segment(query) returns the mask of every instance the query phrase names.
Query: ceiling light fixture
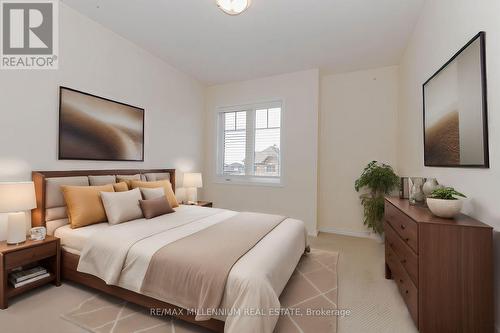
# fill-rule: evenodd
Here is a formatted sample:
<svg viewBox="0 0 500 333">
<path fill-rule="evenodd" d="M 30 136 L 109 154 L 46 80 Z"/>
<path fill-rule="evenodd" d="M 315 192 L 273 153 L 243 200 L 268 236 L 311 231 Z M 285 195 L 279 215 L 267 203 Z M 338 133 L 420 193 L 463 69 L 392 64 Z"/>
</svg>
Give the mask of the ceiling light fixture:
<svg viewBox="0 0 500 333">
<path fill-rule="evenodd" d="M 216 2 L 218 6 L 221 10 L 227 14 L 232 15 L 237 15 L 241 13 L 250 7 L 251 1 L 252 0 L 216 0 Z"/>
</svg>

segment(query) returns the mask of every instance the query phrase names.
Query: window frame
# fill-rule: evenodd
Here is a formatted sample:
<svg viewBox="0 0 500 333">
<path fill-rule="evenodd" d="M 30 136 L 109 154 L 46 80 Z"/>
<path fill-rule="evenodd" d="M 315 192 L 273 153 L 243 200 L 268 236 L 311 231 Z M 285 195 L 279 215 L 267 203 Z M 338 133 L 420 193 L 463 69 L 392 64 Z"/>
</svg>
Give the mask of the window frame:
<svg viewBox="0 0 500 333">
<path fill-rule="evenodd" d="M 275 100 L 230 106 L 217 107 L 215 115 L 216 127 L 216 143 L 215 182 L 222 184 L 255 185 L 280 187 L 284 186 L 284 167 L 283 140 L 284 110 L 284 101 L 280 98 Z M 256 129 L 255 118 L 256 110 L 263 109 L 271 109 L 274 108 L 280 108 L 280 176 L 254 176 L 255 149 Z M 225 124 L 223 119 L 225 113 L 236 112 L 240 112 L 247 111 L 246 138 L 246 158 L 251 157 L 252 164 L 245 164 L 245 175 L 223 175 L 224 153 L 224 140 Z"/>
</svg>

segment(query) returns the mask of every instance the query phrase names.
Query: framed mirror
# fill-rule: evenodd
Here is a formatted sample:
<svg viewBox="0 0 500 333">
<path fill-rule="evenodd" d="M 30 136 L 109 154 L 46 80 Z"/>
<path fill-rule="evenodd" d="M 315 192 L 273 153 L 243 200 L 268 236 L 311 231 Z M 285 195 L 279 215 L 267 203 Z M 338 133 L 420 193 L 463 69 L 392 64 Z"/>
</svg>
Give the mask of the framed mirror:
<svg viewBox="0 0 500 333">
<path fill-rule="evenodd" d="M 487 111 L 486 74 L 485 43 L 485 32 L 480 32 L 458 52 L 428 80 L 423 84 L 424 150 L 424 165 L 432 167 L 466 167 L 489 168 Z"/>
</svg>

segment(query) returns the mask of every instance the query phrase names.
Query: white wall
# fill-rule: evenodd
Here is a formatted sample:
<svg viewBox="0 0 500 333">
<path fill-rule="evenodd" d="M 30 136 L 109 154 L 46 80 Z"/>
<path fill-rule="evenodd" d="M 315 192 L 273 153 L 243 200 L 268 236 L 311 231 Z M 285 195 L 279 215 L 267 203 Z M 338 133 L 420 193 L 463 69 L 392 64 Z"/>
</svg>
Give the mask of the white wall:
<svg viewBox="0 0 500 333">
<path fill-rule="evenodd" d="M 319 70 L 309 70 L 300 72 L 241 82 L 212 86 L 207 89 L 206 102 L 205 164 L 203 197 L 214 202 L 217 207 L 248 211 L 255 211 L 281 214 L 300 219 L 306 222 L 309 233 L 316 233 L 317 204 L 318 112 L 319 90 Z M 215 183 L 216 165 L 216 108 L 223 106 L 231 106 L 273 100 L 283 100 L 283 123 L 282 134 L 284 143 L 282 148 L 284 187 L 276 187 L 252 185 L 248 186 Z"/>
<path fill-rule="evenodd" d="M 204 87 L 194 80 L 126 40 L 61 3 L 60 8 L 60 55 L 59 70 L 6 70 L 0 71 L 0 181 L 30 180 L 32 170 L 41 170 L 168 167 L 177 168 L 183 171 L 200 170 L 202 163 L 202 145 L 204 98 Z M 103 162 L 57 161 L 58 123 L 58 85 L 62 85 L 145 108 L 145 162 Z M 0 235 L 5 232 L 0 225 Z"/>
<path fill-rule="evenodd" d="M 404 56 L 400 68 L 400 95 L 398 149 L 399 166 L 401 171 L 408 175 L 436 176 L 440 182 L 450 185 L 467 194 L 470 198 L 464 208 L 465 212 L 493 226 L 496 230 L 500 229 L 499 183 L 500 175 L 500 103 L 500 22 L 497 15 L 500 11 L 500 2 L 496 0 L 473 1 L 469 0 L 428 0 L 424 6 L 422 13 Z M 486 31 L 486 45 L 488 92 L 488 111 L 490 159 L 491 168 L 484 170 L 478 169 L 424 168 L 423 163 L 422 110 L 422 84 L 469 40 L 481 30 Z M 495 251 L 496 293 L 496 321 L 497 331 L 500 331 L 500 251 L 500 242 L 496 241 Z M 498 234 L 494 238 L 499 239 Z"/>
<path fill-rule="evenodd" d="M 325 76 L 321 78 L 319 142 L 319 175 L 318 218 L 319 230 L 366 236 L 368 230 L 362 223 L 363 216 L 358 194 L 354 189 L 354 183 L 367 163 L 374 159 L 396 167 L 396 149 L 398 86 L 398 67 L 386 67 L 377 69 Z"/>
<path fill-rule="evenodd" d="M 188 170 L 202 168 L 202 137 L 204 101 L 204 87 L 194 80 L 170 66 L 163 61 L 61 3 L 60 8 L 60 70 L 5 70 L 0 72 L 0 112 L 1 116 L 0 135 L 0 179 L 20 177 L 7 170 L 18 173 L 20 163 L 25 165 L 24 169 L 58 169 L 172 167 Z M 58 105 L 59 85 L 69 87 L 145 108 L 145 162 L 103 162 L 57 161 L 58 123 Z M 31 176 L 24 171 L 21 177 L 25 178 Z"/>
</svg>

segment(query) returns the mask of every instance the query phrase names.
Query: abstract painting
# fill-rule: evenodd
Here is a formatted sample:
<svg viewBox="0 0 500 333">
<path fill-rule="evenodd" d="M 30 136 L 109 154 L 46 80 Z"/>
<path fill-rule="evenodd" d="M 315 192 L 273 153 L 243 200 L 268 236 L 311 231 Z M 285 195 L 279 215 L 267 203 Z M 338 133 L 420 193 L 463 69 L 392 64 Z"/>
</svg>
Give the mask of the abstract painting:
<svg viewBox="0 0 500 333">
<path fill-rule="evenodd" d="M 488 143 L 486 84 L 485 39 L 485 33 L 481 32 L 477 35 L 428 80 L 423 86 L 424 102 L 424 154 L 425 166 L 448 167 L 474 167 L 485 168 L 489 167 Z"/>
<path fill-rule="evenodd" d="M 97 160 L 120 161 L 144 161 L 144 109 L 125 104 L 64 87 L 60 87 L 59 132 L 59 160 Z"/>
</svg>

